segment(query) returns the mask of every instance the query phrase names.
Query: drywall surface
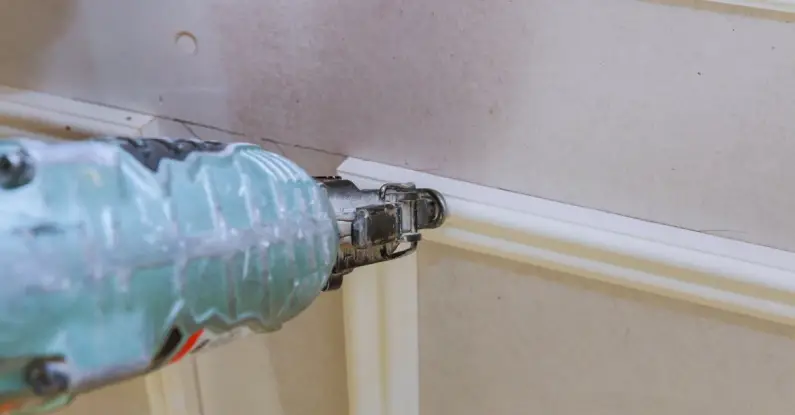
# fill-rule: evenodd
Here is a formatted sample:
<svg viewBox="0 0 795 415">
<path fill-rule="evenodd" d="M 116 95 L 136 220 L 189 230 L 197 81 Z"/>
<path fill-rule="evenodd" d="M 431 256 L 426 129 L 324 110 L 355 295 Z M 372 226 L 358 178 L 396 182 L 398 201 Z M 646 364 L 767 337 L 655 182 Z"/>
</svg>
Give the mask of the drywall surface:
<svg viewBox="0 0 795 415">
<path fill-rule="evenodd" d="M 586 280 L 534 267 L 520 265 L 429 243 L 419 252 L 420 272 L 420 396 L 422 413 L 467 415 L 531 413 L 569 415 L 586 413 L 595 415 L 766 414 L 788 413 L 795 404 L 795 339 L 790 329 Z"/>
<path fill-rule="evenodd" d="M 0 82 L 182 119 L 235 132 L 409 167 L 552 199 L 782 248 L 795 249 L 795 222 L 790 219 L 795 200 L 787 190 L 795 171 L 789 155 L 795 153 L 795 94 L 795 25 L 789 23 L 793 15 L 758 13 L 696 0 L 559 0 L 430 2 L 418 0 L 385 1 L 251 0 L 141 0 L 133 2 L 94 0 L 29 1 L 3 0 L 0 24 Z"/>
</svg>

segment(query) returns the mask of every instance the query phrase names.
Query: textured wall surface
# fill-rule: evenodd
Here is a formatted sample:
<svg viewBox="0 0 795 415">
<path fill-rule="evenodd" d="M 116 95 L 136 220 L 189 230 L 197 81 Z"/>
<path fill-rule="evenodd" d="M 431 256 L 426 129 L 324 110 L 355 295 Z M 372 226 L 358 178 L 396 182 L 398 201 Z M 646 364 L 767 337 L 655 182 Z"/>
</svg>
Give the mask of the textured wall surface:
<svg viewBox="0 0 795 415">
<path fill-rule="evenodd" d="M 781 414 L 790 412 L 795 402 L 795 337 L 792 329 L 732 315 L 538 268 L 506 262 L 437 245 L 429 245 L 420 252 L 420 332 L 421 410 L 427 414 L 591 414 L 596 415 L 637 414 L 660 415 L 706 414 Z"/>
</svg>

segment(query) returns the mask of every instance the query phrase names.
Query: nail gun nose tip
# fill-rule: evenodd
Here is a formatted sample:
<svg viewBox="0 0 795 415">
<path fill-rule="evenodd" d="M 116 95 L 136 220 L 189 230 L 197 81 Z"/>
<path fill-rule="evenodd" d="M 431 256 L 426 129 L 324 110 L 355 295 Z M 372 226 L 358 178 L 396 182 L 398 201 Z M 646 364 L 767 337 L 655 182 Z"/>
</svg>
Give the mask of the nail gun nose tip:
<svg viewBox="0 0 795 415">
<path fill-rule="evenodd" d="M 432 189 L 427 189 L 428 192 L 434 200 L 434 202 L 436 209 L 436 214 L 433 221 L 431 223 L 431 228 L 437 228 L 441 226 L 446 220 L 449 213 L 447 202 L 445 198 L 439 191 Z"/>
</svg>

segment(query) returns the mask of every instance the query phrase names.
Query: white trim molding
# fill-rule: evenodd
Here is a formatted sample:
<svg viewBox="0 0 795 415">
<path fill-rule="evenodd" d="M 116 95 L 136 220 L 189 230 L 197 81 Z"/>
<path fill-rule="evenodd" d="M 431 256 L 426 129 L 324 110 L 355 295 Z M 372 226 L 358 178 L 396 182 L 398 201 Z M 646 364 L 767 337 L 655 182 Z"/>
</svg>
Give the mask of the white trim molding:
<svg viewBox="0 0 795 415">
<path fill-rule="evenodd" d="M 745 7 L 791 13 L 795 11 L 795 0 L 706 0 L 713 2 Z"/>
<path fill-rule="evenodd" d="M 202 415 L 202 400 L 196 357 L 190 356 L 180 361 L 145 376 L 145 382 L 149 406 L 149 415 Z"/>
<path fill-rule="evenodd" d="M 418 186 L 436 189 L 446 196 L 450 217 L 441 228 L 422 233 L 424 240 L 491 255 L 507 260 L 531 264 L 605 282 L 789 325 L 795 325 L 795 253 L 775 249 L 546 200 L 388 165 L 350 158 L 338 168 L 339 174 L 362 187 L 373 187 L 388 182 L 412 182 Z M 391 414 L 415 415 L 419 413 L 417 346 L 406 344 L 418 338 L 417 303 L 417 271 L 415 263 L 388 263 L 358 270 L 343 286 L 347 340 L 352 346 L 348 351 L 351 414 Z M 399 412 L 390 410 L 389 401 L 411 401 L 411 407 Z M 399 315 L 406 318 L 384 318 Z M 390 362 L 379 367 L 377 362 Z"/>
<path fill-rule="evenodd" d="M 349 415 L 419 415 L 419 371 L 417 287 L 417 255 L 410 255 L 393 261 L 362 268 L 345 277 L 343 293 L 349 408 Z"/>
<path fill-rule="evenodd" d="M 66 139 L 78 139 L 96 136 L 138 136 L 156 133 L 158 128 L 156 117 L 83 102 L 37 92 L 17 89 L 0 85 L 0 125 L 8 129 L 31 134 L 50 136 Z"/>
</svg>

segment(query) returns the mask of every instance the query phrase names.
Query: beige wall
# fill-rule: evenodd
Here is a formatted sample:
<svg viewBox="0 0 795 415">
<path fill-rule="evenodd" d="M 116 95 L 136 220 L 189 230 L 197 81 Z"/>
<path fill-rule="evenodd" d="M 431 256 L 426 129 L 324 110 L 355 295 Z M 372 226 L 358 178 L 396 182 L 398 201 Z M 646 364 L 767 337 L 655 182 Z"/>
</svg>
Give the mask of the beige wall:
<svg viewBox="0 0 795 415">
<path fill-rule="evenodd" d="M 114 415 L 148 415 L 149 411 L 147 393 L 143 379 L 137 379 L 110 387 L 85 395 L 74 401 L 72 405 L 63 410 L 55 412 L 58 415 L 104 415 L 112 413 Z"/>
<path fill-rule="evenodd" d="M 785 414 L 795 405 L 795 341 L 792 329 L 720 312 L 525 265 L 513 264 L 439 245 L 428 245 L 420 253 L 420 333 L 421 409 L 424 414 L 590 414 L 597 415 L 640 414 L 656 415 L 713 414 Z"/>
<path fill-rule="evenodd" d="M 341 292 L 321 296 L 312 308 L 298 317 L 277 333 L 244 340 L 208 353 L 214 356 L 197 356 L 203 415 L 348 415 L 341 303 Z"/>
</svg>

